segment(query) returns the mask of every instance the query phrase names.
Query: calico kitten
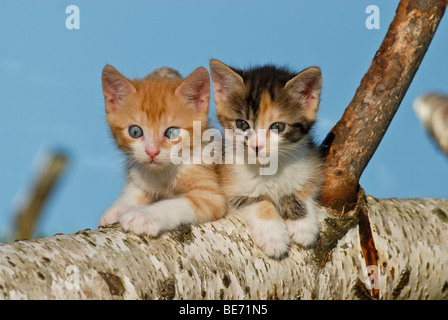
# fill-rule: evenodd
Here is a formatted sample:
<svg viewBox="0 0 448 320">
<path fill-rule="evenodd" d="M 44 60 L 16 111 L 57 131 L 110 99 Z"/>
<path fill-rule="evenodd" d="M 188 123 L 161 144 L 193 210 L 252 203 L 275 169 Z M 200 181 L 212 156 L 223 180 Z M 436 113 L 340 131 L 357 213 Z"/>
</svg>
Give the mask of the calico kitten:
<svg viewBox="0 0 448 320">
<path fill-rule="evenodd" d="M 99 222 L 99 226 L 105 226 L 119 222 L 124 230 L 137 234 L 155 237 L 166 231 L 173 230 L 182 225 L 207 222 L 224 216 L 226 207 L 225 200 L 218 184 L 216 168 L 211 165 L 182 163 L 175 165 L 170 158 L 170 151 L 178 144 L 186 144 L 193 145 L 192 140 L 193 121 L 200 121 L 202 131 L 207 128 L 210 84 L 209 72 L 203 68 L 198 68 L 183 81 L 177 72 L 168 68 L 159 69 L 142 80 L 128 80 L 113 67 L 107 64 L 102 73 L 102 81 L 106 110 L 106 117 L 117 146 L 125 153 L 127 161 L 127 181 L 121 195 L 103 215 Z"/>
<path fill-rule="evenodd" d="M 287 255 L 290 239 L 306 248 L 314 247 L 319 235 L 319 223 L 316 212 L 316 201 L 323 179 L 323 164 L 318 151 L 311 138 L 310 131 L 315 121 L 319 103 L 322 81 L 320 69 L 316 67 L 309 68 L 296 75 L 286 69 L 268 65 L 243 71 L 229 67 L 217 60 L 211 60 L 210 67 L 218 120 L 225 129 L 233 129 L 236 136 L 243 135 L 242 139 L 244 154 L 234 151 L 234 158 L 246 157 L 244 164 L 226 164 L 221 166 L 220 181 L 230 209 L 236 210 L 245 216 L 251 229 L 254 241 L 267 255 L 278 259 Z M 268 175 L 263 175 L 259 173 L 268 154 L 278 156 L 278 166 L 275 173 Z M 248 161 L 251 157 L 257 159 L 251 165 Z M 226 141 L 226 151 L 229 141 Z"/>
</svg>

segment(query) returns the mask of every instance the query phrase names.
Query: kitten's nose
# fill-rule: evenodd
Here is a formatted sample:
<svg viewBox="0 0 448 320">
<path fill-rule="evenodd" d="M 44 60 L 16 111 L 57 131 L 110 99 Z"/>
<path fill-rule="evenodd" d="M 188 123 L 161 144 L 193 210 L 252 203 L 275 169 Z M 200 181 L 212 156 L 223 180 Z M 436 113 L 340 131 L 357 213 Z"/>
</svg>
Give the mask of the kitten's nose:
<svg viewBox="0 0 448 320">
<path fill-rule="evenodd" d="M 158 149 L 146 149 L 145 152 L 147 153 L 151 160 L 155 160 L 154 159 L 160 152 L 160 150 Z"/>
<path fill-rule="evenodd" d="M 256 154 L 258 157 L 259 152 L 265 148 L 266 143 L 266 139 L 264 131 L 260 131 L 260 130 L 249 139 L 248 144 L 250 147 Z"/>
<path fill-rule="evenodd" d="M 251 147 L 255 152 L 257 156 L 258 154 L 264 147 L 264 145 L 260 144 L 256 144 L 258 145 L 251 145 Z"/>
</svg>

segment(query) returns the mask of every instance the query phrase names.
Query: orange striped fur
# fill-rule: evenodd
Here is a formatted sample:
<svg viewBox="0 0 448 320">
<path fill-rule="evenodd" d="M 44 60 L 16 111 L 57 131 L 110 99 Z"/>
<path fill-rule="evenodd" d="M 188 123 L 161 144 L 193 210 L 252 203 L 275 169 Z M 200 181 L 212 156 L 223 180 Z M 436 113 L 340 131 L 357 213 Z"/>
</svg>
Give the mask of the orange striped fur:
<svg viewBox="0 0 448 320">
<path fill-rule="evenodd" d="M 100 227 L 119 222 L 125 230 L 138 234 L 154 236 L 190 223 L 203 223 L 221 218 L 226 213 L 226 204 L 218 183 L 217 171 L 215 165 L 197 164 L 174 164 L 170 159 L 170 151 L 178 143 L 185 144 L 190 137 L 190 152 L 193 148 L 193 121 L 200 121 L 202 133 L 207 128 L 210 82 L 208 72 L 203 68 L 196 69 L 190 76 L 183 80 L 172 70 L 166 68 L 160 72 L 156 71 L 144 79 L 129 80 L 123 76 L 112 66 L 106 66 L 103 72 L 103 86 L 106 108 L 106 117 L 116 144 L 126 154 L 127 164 L 127 183 L 120 198 L 104 214 L 99 223 Z M 166 130 L 173 127 L 181 129 L 179 141 L 172 141 L 165 136 Z M 142 135 L 137 138 L 131 136 L 129 127 L 138 126 L 142 131 Z M 170 76 L 159 76 L 168 72 Z M 151 152 L 156 155 L 150 157 Z"/>
</svg>

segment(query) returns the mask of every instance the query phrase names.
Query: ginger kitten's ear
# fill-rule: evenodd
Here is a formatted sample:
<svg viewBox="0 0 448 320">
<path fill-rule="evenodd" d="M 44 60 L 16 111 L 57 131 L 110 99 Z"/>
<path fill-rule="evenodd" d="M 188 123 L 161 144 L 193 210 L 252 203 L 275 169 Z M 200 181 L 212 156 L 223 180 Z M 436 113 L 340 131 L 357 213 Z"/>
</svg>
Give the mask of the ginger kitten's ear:
<svg viewBox="0 0 448 320">
<path fill-rule="evenodd" d="M 207 70 L 202 67 L 200 67 L 195 70 L 186 78 L 182 82 L 176 89 L 175 94 L 184 97 L 190 105 L 194 106 L 196 113 L 205 113 L 208 111 L 210 91 L 210 76 Z"/>
<path fill-rule="evenodd" d="M 227 100 L 230 93 L 234 92 L 233 91 L 243 87 L 244 83 L 243 79 L 239 74 L 223 63 L 213 58 L 210 62 L 210 68 L 213 86 L 214 97 L 216 102 Z"/>
<path fill-rule="evenodd" d="M 106 107 L 106 112 L 115 111 L 119 108 L 123 101 L 127 96 L 136 92 L 135 88 L 129 80 L 117 71 L 114 67 L 110 65 L 106 65 L 102 73 L 102 84 Z"/>
<path fill-rule="evenodd" d="M 316 119 L 317 111 L 319 106 L 320 96 L 322 84 L 322 78 L 320 68 L 316 67 L 311 67 L 303 71 L 287 82 L 284 88 L 294 99 L 298 101 L 303 105 L 305 114 L 309 119 L 314 121 Z"/>
</svg>

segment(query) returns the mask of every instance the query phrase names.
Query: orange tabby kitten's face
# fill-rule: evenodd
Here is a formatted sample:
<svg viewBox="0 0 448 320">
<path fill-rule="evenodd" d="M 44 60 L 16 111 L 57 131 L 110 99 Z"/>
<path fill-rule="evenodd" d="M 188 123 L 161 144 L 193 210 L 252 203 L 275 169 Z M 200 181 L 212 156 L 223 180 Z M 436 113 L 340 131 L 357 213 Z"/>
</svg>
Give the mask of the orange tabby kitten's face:
<svg viewBox="0 0 448 320">
<path fill-rule="evenodd" d="M 193 128 L 193 121 L 200 121 L 202 130 L 206 130 L 210 86 L 209 73 L 203 68 L 198 68 L 188 77 L 184 81 L 153 77 L 148 77 L 141 80 L 128 80 L 111 66 L 106 66 L 103 72 L 103 89 L 105 97 L 107 119 L 117 145 L 127 156 L 131 164 L 142 164 L 152 169 L 158 169 L 173 165 L 170 155 L 173 146 L 177 144 L 188 145 L 192 148 Z"/>
</svg>

